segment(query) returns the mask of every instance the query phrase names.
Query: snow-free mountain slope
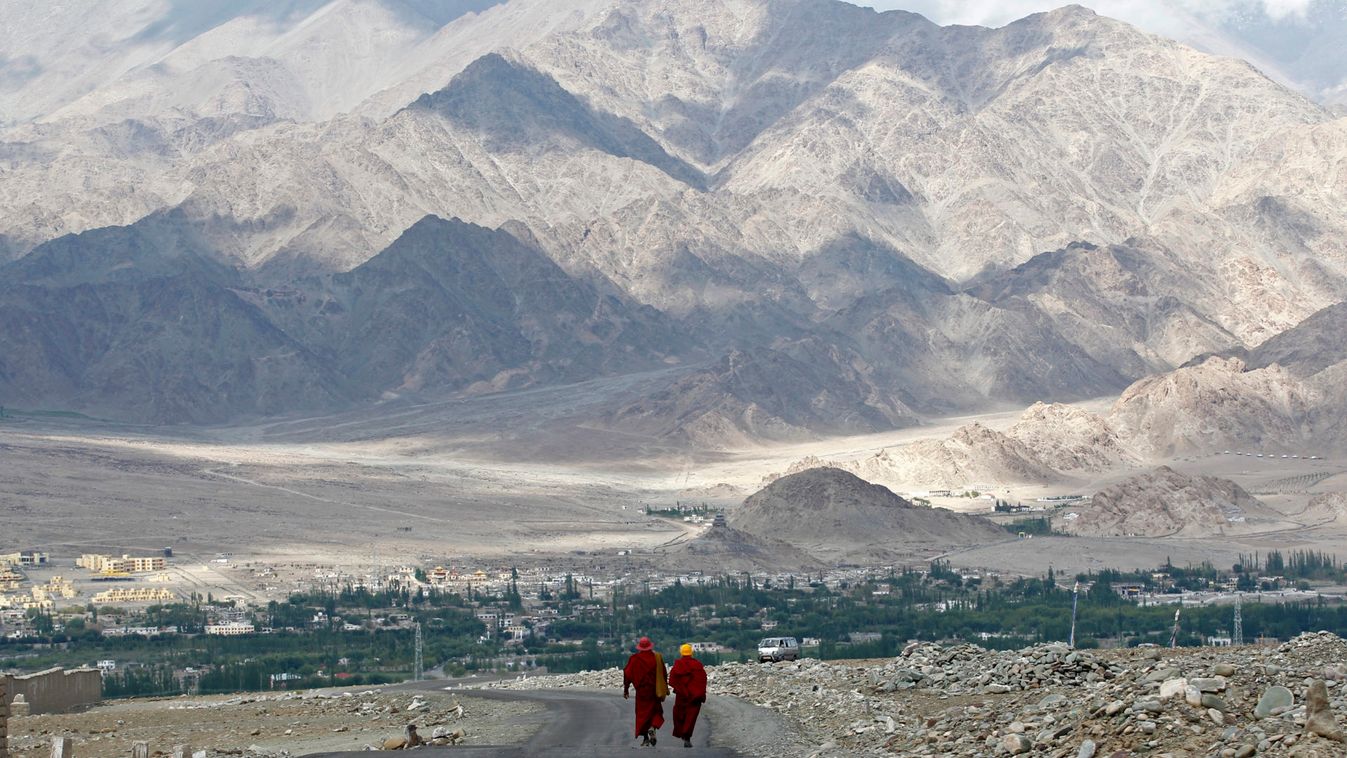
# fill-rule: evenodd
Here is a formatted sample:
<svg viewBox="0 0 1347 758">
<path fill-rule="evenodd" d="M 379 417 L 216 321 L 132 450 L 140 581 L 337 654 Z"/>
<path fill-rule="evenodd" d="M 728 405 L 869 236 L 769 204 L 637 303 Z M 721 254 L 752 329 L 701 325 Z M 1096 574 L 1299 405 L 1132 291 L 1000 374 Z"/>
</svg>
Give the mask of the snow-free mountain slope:
<svg viewBox="0 0 1347 758">
<path fill-rule="evenodd" d="M 18 0 L 6 3 L 0 41 L 6 75 L 0 82 L 0 111 L 10 123 L 72 119 L 108 124 L 122 118 L 234 114 L 251 107 L 274 108 L 277 116 L 307 120 L 332 118 L 397 82 L 398 64 L 454 20 L 496 7 L 502 0 L 253 0 L 225 3 L 198 3 L 175 0 L 80 0 L 64 3 Z"/>
<path fill-rule="evenodd" d="M 272 323 L 238 292 L 238 276 L 203 255 L 201 244 L 171 219 L 155 219 L 132 227 L 97 230 L 47 243 L 27 258 L 0 270 L 0 391 L 10 404 L 79 409 L 113 418 L 158 423 L 215 422 L 246 415 L 262 415 L 328 408 L 349 398 L 345 383 L 317 356 Z"/>
<path fill-rule="evenodd" d="M 275 319 L 322 353 L 341 374 L 362 386 L 389 393 L 450 388 L 502 389 L 637 370 L 655 364 L 667 356 L 659 350 L 681 350 L 686 343 L 657 312 L 601 292 L 589 283 L 573 279 L 535 248 L 504 232 L 428 216 L 407 230 L 392 246 L 354 270 L 325 278 L 320 285 L 301 282 L 293 297 L 283 292 L 268 302 Z"/>
<path fill-rule="evenodd" d="M 636 371 L 663 364 L 667 351 L 687 351 L 687 342 L 661 314 L 570 277 L 538 250 L 507 233 L 435 218 L 423 218 L 382 253 L 351 271 L 278 287 L 252 287 L 236 272 L 203 255 L 201 242 L 174 213 L 135 224 L 60 238 L 0 270 L 0 393 L 9 403 L 90 411 L 113 419 L 161 423 L 210 423 L 245 417 L 312 411 L 418 391 L 491 391 Z"/>
<path fill-rule="evenodd" d="M 1252 370 L 1277 364 L 1301 376 L 1312 375 L 1342 361 L 1347 361 L 1347 303 L 1339 303 L 1320 310 L 1292 328 L 1273 337 L 1247 352 L 1246 363 Z"/>
<path fill-rule="evenodd" d="M 393 0 L 303 0 L 224 13 L 141 0 L 119 0 L 124 20 L 63 33 L 80 4 L 50 10 L 30 1 L 0 7 L 0 21 L 33 24 L 33 39 L 11 48 L 38 61 L 31 77 L 6 81 L 5 96 L 29 109 L 0 131 L 0 255 L 15 259 L 74 232 L 165 223 L 199 255 L 229 271 L 231 289 L 344 382 L 333 403 L 391 392 L 443 392 L 591 378 L 663 363 L 687 365 L 663 387 L 603 409 L 600 421 L 703 444 L 878 430 L 932 414 L 1105 395 L 1201 356 L 1247 350 L 1347 296 L 1346 125 L 1241 61 L 1208 56 L 1072 5 L 994 29 L 938 26 L 914 14 L 877 12 L 834 0 L 615 0 L 430 3 Z M 552 299 L 489 267 L 461 270 L 483 293 L 413 276 L 419 265 L 468 260 L 410 252 L 426 216 L 463 220 L 451 237 L 565 289 Z M 78 406 L 98 401 L 79 382 L 16 387 L 31 403 Z M 1152 439 L 1151 426 L 1119 410 L 1121 439 Z M 409 316 L 418 307 L 463 329 L 452 337 Z M 1063 449 L 1021 468 L 1055 476 Z M 43 76 L 63 71 L 76 87 L 51 89 Z M 239 367 L 252 357 L 220 348 L 217 360 Z M 370 319 L 308 311 L 318 301 Z M 543 306 L 536 312 L 506 306 L 521 295 Z M 386 351 L 370 369 L 363 343 Z M 557 328 L 528 325 L 545 312 Z"/>
<path fill-rule="evenodd" d="M 1107 414 L 1108 423 L 1145 455 L 1165 458 L 1197 452 L 1246 448 L 1282 452 L 1298 451 L 1314 434 L 1312 413 L 1323 397 L 1317 388 L 1277 365 L 1249 371 L 1241 360 L 1214 357 L 1195 365 L 1140 380 L 1125 391 Z"/>
<path fill-rule="evenodd" d="M 958 428 L 949 438 L 924 440 L 885 450 L 857 462 L 854 466 L 856 473 L 868 480 L 896 489 L 948 489 L 972 483 L 995 482 L 1039 483 L 1054 482 L 1062 478 L 1060 473 L 1051 469 L 1036 452 L 1020 441 L 978 423 L 974 423 Z"/>
<path fill-rule="evenodd" d="M 1077 407 L 1056 403 L 1050 404 L 1036 403 L 1025 411 L 1018 421 L 1005 432 L 1005 436 L 1018 441 L 1034 452 L 1037 458 L 1056 471 L 1068 472 L 1106 471 L 1122 465 L 1137 463 L 1137 457 L 1130 447 L 1101 416 Z"/>
</svg>

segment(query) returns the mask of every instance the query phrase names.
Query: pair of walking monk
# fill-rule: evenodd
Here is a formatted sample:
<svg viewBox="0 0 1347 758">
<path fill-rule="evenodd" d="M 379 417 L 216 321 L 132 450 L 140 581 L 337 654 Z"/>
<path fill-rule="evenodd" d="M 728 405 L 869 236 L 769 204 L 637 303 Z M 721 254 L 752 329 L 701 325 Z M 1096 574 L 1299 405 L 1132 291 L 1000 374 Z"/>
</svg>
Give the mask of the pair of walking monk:
<svg viewBox="0 0 1347 758">
<path fill-rule="evenodd" d="M 658 730 L 664 725 L 662 702 L 671 689 L 676 695 L 673 711 L 673 737 L 682 739 L 685 747 L 692 747 L 691 738 L 701 706 L 706 701 L 707 679 L 704 667 L 693 655 L 692 645 L 684 644 L 680 649 L 680 657 L 666 673 L 663 660 L 648 637 L 642 637 L 637 644 L 637 652 L 630 657 L 624 671 L 624 698 L 630 698 L 630 690 L 635 689 L 635 736 L 642 739 L 642 746 L 656 746 Z"/>
</svg>

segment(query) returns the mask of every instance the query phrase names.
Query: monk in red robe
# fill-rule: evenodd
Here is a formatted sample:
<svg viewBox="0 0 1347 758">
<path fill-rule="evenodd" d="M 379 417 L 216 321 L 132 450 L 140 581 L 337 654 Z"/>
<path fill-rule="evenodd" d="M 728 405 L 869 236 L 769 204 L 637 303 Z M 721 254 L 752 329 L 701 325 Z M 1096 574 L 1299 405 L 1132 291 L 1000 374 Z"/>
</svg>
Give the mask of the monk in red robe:
<svg viewBox="0 0 1347 758">
<path fill-rule="evenodd" d="M 624 698 L 629 699 L 631 689 L 635 688 L 635 736 L 642 738 L 642 746 L 655 746 L 657 739 L 657 730 L 663 726 L 664 720 L 662 704 L 663 697 L 667 696 L 667 675 L 662 658 L 653 651 L 653 642 L 647 637 L 642 637 L 637 644 L 637 652 L 630 657 L 624 670 Z"/>
<path fill-rule="evenodd" d="M 707 689 L 707 675 L 703 664 L 694 657 L 691 644 L 683 644 L 680 649 L 681 656 L 673 665 L 669 673 L 669 687 L 677 694 L 673 708 L 673 737 L 683 739 L 685 747 L 692 747 L 691 738 L 702 704 L 706 701 Z"/>
</svg>

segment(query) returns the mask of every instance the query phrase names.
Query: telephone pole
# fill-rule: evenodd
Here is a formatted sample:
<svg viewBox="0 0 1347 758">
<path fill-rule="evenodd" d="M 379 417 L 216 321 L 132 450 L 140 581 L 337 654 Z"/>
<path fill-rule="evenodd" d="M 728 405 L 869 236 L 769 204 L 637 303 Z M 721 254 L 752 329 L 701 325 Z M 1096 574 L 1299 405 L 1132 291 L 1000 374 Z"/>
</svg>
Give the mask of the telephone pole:
<svg viewBox="0 0 1347 758">
<path fill-rule="evenodd" d="M 1078 601 L 1079 585 L 1079 581 L 1076 581 L 1073 587 L 1073 598 L 1072 613 L 1070 635 L 1068 645 L 1070 648 L 1074 648 L 1074 644 L 1076 628 Z"/>
<path fill-rule="evenodd" d="M 421 623 L 418 620 L 415 624 L 414 663 L 414 680 L 419 681 L 423 679 L 423 640 Z"/>
<path fill-rule="evenodd" d="M 7 696 L 7 679 L 2 675 L 0 675 L 0 758 L 8 758 L 8 724 L 9 708 Z"/>
</svg>

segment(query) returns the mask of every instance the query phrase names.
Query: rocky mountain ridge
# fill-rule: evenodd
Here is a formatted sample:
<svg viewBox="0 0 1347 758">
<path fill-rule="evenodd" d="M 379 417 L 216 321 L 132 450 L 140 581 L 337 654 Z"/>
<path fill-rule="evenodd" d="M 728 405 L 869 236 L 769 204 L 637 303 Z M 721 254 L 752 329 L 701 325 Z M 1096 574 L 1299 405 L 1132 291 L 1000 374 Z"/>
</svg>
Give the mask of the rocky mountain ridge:
<svg viewBox="0 0 1347 758">
<path fill-rule="evenodd" d="M 14 402 L 44 403 L 57 396 L 96 412 L 160 423 L 213 423 L 241 417 L 314 410 L 419 391 L 452 390 L 479 392 L 620 373 L 663 364 L 664 354 L 649 352 L 648 345 L 686 346 L 663 315 L 568 276 L 541 252 L 505 232 L 428 217 L 418 222 L 381 254 L 350 271 L 276 288 L 260 288 L 203 254 L 201 244 L 170 219 L 61 238 L 6 267 L 0 290 L 0 394 Z"/>
<path fill-rule="evenodd" d="M 575 362 L 573 370 L 525 369 L 533 381 L 566 381 L 628 370 L 628 353 L 695 366 L 660 392 L 618 403 L 599 421 L 706 446 L 866 431 L 913 423 L 921 415 L 1106 395 L 1201 355 L 1248 349 L 1347 296 L 1347 226 L 1341 220 L 1347 124 L 1238 61 L 1214 58 L 1072 6 L 993 29 L 937 26 L 914 14 L 880 13 L 832 0 L 593 0 L 554 14 L 538 0 L 491 3 L 332 2 L 312 2 L 314 20 L 296 32 L 260 9 L 232 19 L 203 15 L 172 34 L 156 29 L 117 66 L 80 69 L 85 93 L 42 92 L 51 51 L 32 78 L 12 83 L 27 119 L 0 129 L 0 243 L 12 257 L 97 238 L 61 235 L 97 228 L 177 225 L 205 259 L 237 271 L 239 290 L 288 291 L 357 271 L 429 215 L 510 231 L 574 280 L 639 311 L 667 326 L 626 330 L 624 344 L 587 343 L 619 354 Z M 504 353 L 521 358 L 518 330 L 490 308 L 468 318 L 484 341 L 458 343 L 406 373 L 396 361 L 376 383 L 339 388 L 351 366 L 323 364 L 333 404 L 385 391 L 506 387 Z M 146 412 L 87 382 L 52 382 L 0 363 L 12 396 L 29 405 L 100 410 L 126 420 L 201 420 L 198 412 Z M 387 33 L 360 43 L 353 61 L 382 61 L 338 98 L 309 53 L 366 25 Z M 219 420 L 259 409 L 207 399 L 210 379 L 187 372 L 171 404 L 182 409 L 219 406 Z M 289 319 L 279 301 L 266 318 L 296 344 L 314 344 L 315 319 Z M 170 365 L 157 342 L 124 342 L 135 365 Z M 211 351 L 238 373 L 253 358 L 221 342 Z M 34 5 L 21 2 L 0 12 L 30 20 Z M 48 26 L 15 50 L 51 43 Z"/>
</svg>

